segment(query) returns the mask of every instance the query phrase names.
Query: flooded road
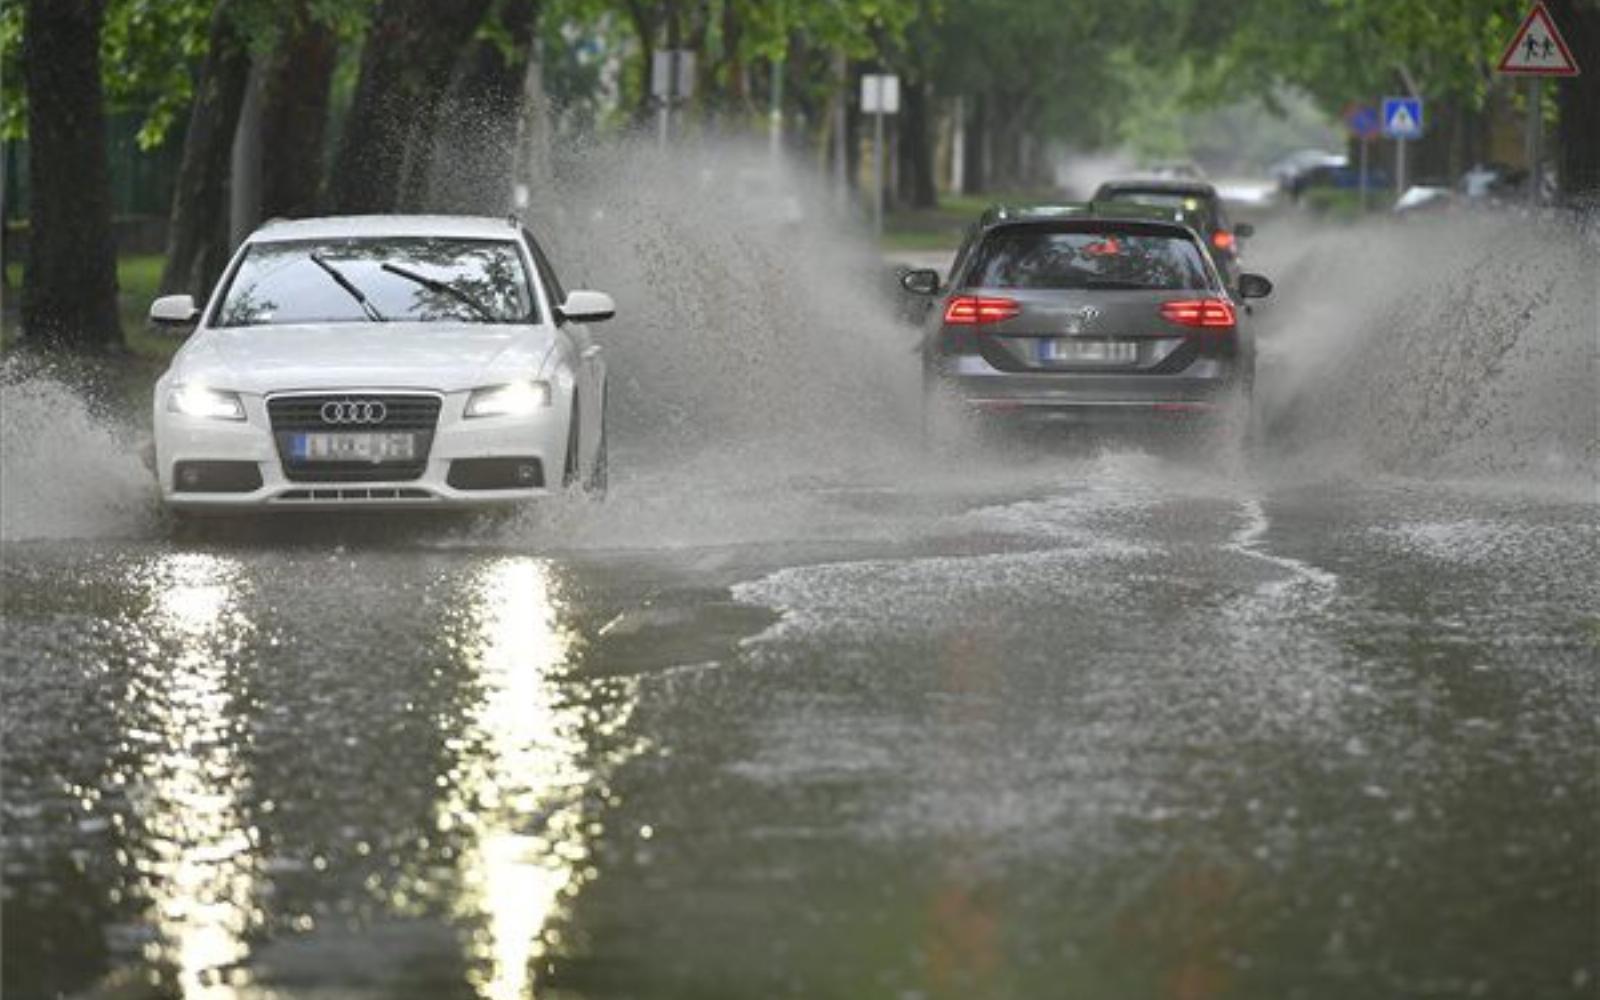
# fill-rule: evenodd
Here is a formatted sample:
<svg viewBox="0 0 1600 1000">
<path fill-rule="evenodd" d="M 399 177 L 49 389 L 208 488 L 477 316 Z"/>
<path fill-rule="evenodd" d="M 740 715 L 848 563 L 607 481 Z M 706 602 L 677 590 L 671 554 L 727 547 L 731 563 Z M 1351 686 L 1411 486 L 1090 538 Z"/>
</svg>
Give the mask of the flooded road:
<svg viewBox="0 0 1600 1000">
<path fill-rule="evenodd" d="M 611 500 L 554 504 L 521 520 L 480 524 L 282 522 L 263 530 L 175 538 L 143 502 L 88 511 L 36 492 L 26 523 L 9 513 L 0 579 L 0 675 L 4 728 L 4 990 L 6 997 L 1171 997 L 1593 997 L 1600 985 L 1595 945 L 1600 906 L 1600 589 L 1594 472 L 1594 337 L 1569 311 L 1593 300 L 1583 256 L 1536 273 L 1535 299 L 1431 293 L 1372 317 L 1326 314 L 1351 293 L 1338 270 L 1356 233 L 1261 245 L 1282 297 L 1260 316 L 1272 446 L 1259 456 L 1165 441 L 924 457 L 892 433 L 862 441 L 813 417 L 800 444 L 771 435 L 693 454 L 664 448 L 640 418 L 619 439 Z M 1491 341 L 1506 308 L 1544 343 Z M 1461 359 L 1428 358 L 1427 335 L 1443 325 Z M 13 438 L 8 475 L 31 460 Z"/>
</svg>

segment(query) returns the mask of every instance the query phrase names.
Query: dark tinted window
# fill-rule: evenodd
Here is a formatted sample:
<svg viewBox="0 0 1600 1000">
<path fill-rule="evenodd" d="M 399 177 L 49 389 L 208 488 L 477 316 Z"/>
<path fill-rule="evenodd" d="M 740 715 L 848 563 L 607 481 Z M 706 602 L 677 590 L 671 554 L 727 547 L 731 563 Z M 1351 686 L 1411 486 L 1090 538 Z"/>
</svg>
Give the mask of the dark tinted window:
<svg viewBox="0 0 1600 1000">
<path fill-rule="evenodd" d="M 1019 228 L 992 232 L 975 252 L 964 283 L 968 287 L 1032 289 L 1121 289 L 1210 290 L 1211 280 L 1198 247 L 1188 238 L 1159 232 L 1137 231 L 1064 231 L 1035 228 Z"/>
<path fill-rule="evenodd" d="M 430 238 L 363 238 L 346 240 L 258 243 L 250 246 L 228 288 L 215 321 L 220 326 L 276 325 L 373 321 L 359 301 L 327 268 L 332 268 L 365 297 L 384 320 L 531 323 L 538 318 L 525 267 L 513 241 Z M 386 269 L 384 264 L 408 272 L 410 276 Z M 312 256 L 314 252 L 328 267 L 319 266 Z"/>
<path fill-rule="evenodd" d="M 1217 228 L 1219 221 L 1219 213 L 1212 199 L 1193 194 L 1165 191 L 1113 190 L 1097 200 L 1114 203 L 1147 205 L 1156 207 L 1179 209 L 1200 220 L 1207 229 Z"/>
</svg>

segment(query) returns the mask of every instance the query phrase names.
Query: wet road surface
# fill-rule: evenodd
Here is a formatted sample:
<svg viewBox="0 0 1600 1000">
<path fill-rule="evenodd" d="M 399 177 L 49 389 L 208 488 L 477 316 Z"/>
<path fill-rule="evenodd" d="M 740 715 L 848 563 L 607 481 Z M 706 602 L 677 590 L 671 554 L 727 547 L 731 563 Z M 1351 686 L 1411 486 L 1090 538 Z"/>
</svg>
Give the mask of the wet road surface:
<svg viewBox="0 0 1600 1000">
<path fill-rule="evenodd" d="M 176 538 L 146 514 L 84 537 L 10 538 L 0 550 L 0 690 L 4 727 L 4 990 L 6 997 L 414 998 L 455 997 L 1594 997 L 1600 985 L 1595 936 L 1600 905 L 1600 591 L 1593 479 L 1333 473 L 1290 448 L 1253 462 L 1184 448 L 1112 444 L 1089 448 L 774 472 L 763 477 L 665 466 L 621 445 L 611 501 L 555 505 L 522 521 L 461 525 L 286 522 L 263 531 Z"/>
</svg>

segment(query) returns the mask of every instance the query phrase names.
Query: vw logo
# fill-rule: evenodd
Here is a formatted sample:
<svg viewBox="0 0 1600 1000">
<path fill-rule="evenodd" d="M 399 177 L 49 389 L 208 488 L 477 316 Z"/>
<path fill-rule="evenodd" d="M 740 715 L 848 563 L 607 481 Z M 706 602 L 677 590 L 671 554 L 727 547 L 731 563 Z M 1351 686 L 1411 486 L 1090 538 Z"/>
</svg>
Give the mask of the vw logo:
<svg viewBox="0 0 1600 1000">
<path fill-rule="evenodd" d="M 1092 306 L 1086 306 L 1074 311 L 1069 311 L 1066 317 L 1066 333 L 1075 334 L 1081 333 L 1085 326 L 1098 318 L 1102 312 L 1096 307 Z"/>
<path fill-rule="evenodd" d="M 320 410 L 321 420 L 327 424 L 378 424 L 385 420 L 387 413 L 385 403 L 375 400 L 340 400 L 324 402 Z"/>
</svg>

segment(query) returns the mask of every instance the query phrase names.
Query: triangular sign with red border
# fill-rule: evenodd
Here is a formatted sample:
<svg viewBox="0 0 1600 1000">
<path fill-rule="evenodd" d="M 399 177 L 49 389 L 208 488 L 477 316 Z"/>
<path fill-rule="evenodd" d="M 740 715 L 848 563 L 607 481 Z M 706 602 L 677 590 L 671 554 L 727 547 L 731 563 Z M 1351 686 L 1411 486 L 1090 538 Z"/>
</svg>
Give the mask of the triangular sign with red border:
<svg viewBox="0 0 1600 1000">
<path fill-rule="evenodd" d="M 1571 51 L 1560 34 L 1545 5 L 1542 1 L 1536 3 L 1522 22 L 1512 41 L 1503 54 L 1497 67 L 1497 72 L 1510 75 L 1558 76 L 1577 76 L 1580 71 Z"/>
</svg>

